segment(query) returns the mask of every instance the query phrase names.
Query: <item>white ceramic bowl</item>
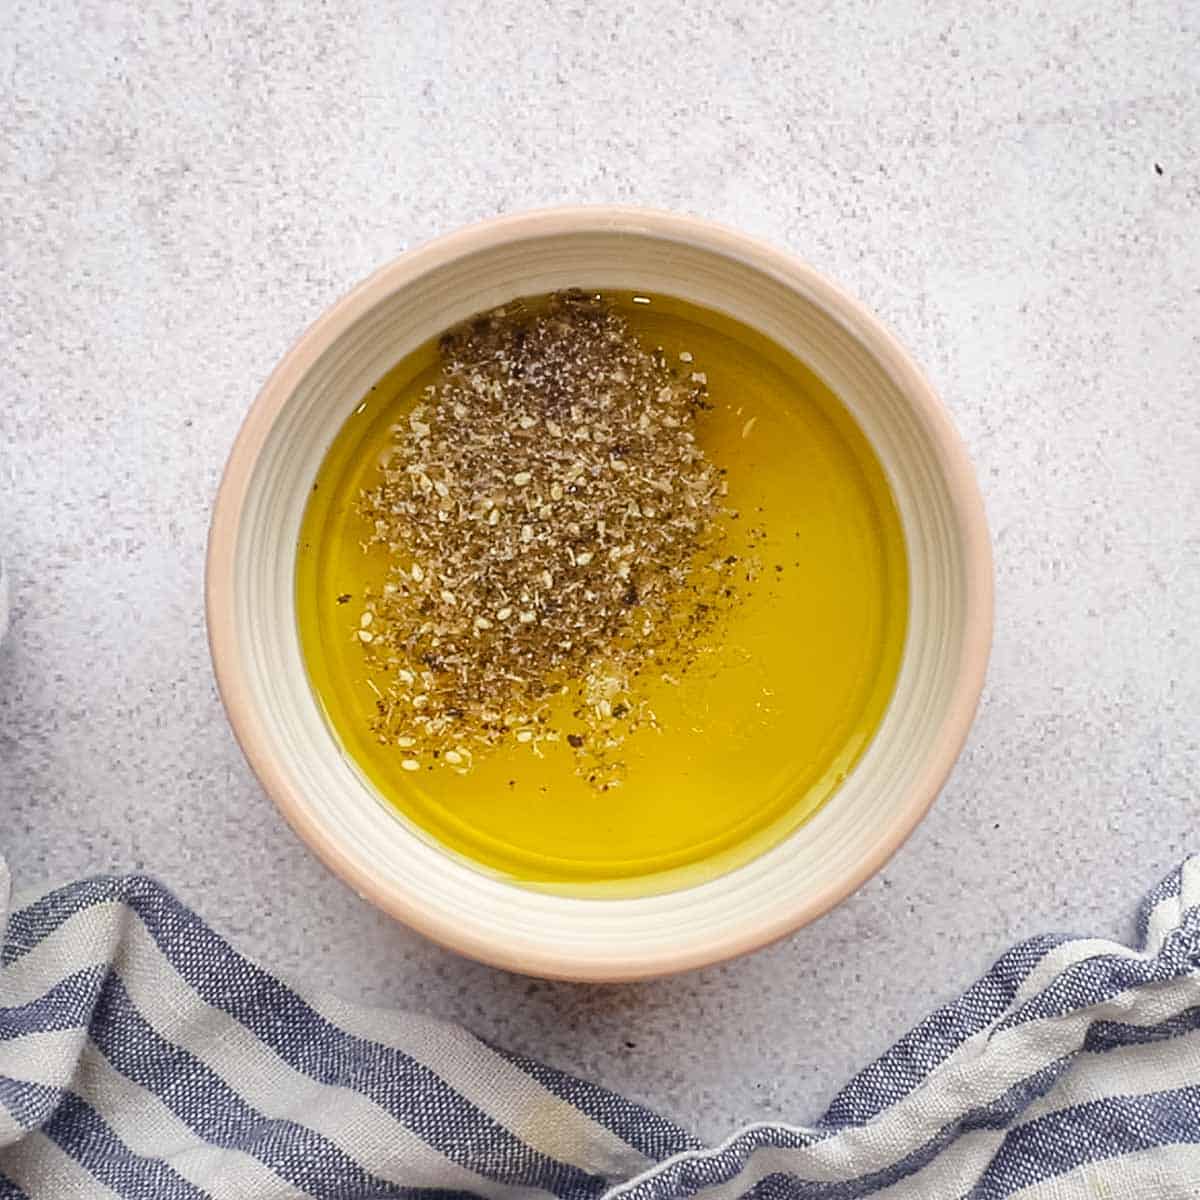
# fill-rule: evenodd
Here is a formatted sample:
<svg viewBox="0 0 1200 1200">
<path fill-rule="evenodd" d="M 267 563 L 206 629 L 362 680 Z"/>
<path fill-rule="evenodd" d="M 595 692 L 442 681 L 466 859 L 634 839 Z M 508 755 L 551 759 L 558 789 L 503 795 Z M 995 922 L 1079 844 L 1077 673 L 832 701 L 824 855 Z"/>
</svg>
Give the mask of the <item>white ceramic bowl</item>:
<svg viewBox="0 0 1200 1200">
<path fill-rule="evenodd" d="M 581 208 L 530 213 L 485 222 L 411 251 L 373 275 L 325 314 L 295 345 L 266 383 L 235 442 L 216 504 L 208 556 L 207 601 L 210 639 L 218 683 L 236 735 L 264 787 L 313 850 L 363 897 L 442 944 L 489 963 L 529 974 L 588 980 L 634 979 L 697 967 L 756 948 L 822 915 L 883 865 L 926 812 L 963 744 L 982 686 L 991 636 L 992 575 L 985 516 L 970 464 L 942 406 L 906 353 L 870 314 L 807 266 L 781 251 L 696 219 L 630 208 Z M 568 287 L 645 289 L 720 310 L 763 332 L 811 367 L 853 413 L 885 467 L 901 514 L 909 554 L 910 608 L 906 646 L 894 698 L 873 743 L 832 800 L 789 838 L 747 865 L 696 887 L 631 900 L 570 898 L 514 886 L 464 865 L 418 835 L 385 804 L 344 757 L 309 690 L 295 621 L 294 577 L 298 530 L 312 482 L 332 438 L 369 387 L 408 352 L 463 319 L 516 297 Z"/>
</svg>

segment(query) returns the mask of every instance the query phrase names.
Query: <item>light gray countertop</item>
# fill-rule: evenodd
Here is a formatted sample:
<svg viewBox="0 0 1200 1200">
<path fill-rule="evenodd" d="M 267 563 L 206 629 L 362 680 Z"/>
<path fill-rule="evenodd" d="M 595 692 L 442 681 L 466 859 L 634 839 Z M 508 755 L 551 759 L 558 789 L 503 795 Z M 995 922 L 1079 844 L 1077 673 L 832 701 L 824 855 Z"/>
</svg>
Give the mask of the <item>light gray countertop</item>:
<svg viewBox="0 0 1200 1200">
<path fill-rule="evenodd" d="M 0 549 L 13 577 L 13 626 L 0 654 L 0 844 L 22 889 L 98 871 L 150 870 L 263 963 L 350 999 L 458 1017 L 482 1035 L 637 1096 L 712 1138 L 743 1120 L 812 1120 L 843 1080 L 1015 940 L 1047 929 L 1130 936 L 1136 897 L 1200 841 L 1200 10 L 1190 3 L 683 3 L 262 5 L 19 4 L 6 10 L 0 42 Z M 995 539 L 998 625 L 987 695 L 964 757 L 932 814 L 881 876 L 820 923 L 749 959 L 665 982 L 604 988 L 549 984 L 501 974 L 448 955 L 363 905 L 304 850 L 260 791 L 230 735 L 212 684 L 202 613 L 202 560 L 209 507 L 232 436 L 257 389 L 291 339 L 352 283 L 408 246 L 480 216 L 578 200 L 638 202 L 709 215 L 796 250 L 874 307 L 910 347 L 946 399 L 978 465 Z"/>
</svg>

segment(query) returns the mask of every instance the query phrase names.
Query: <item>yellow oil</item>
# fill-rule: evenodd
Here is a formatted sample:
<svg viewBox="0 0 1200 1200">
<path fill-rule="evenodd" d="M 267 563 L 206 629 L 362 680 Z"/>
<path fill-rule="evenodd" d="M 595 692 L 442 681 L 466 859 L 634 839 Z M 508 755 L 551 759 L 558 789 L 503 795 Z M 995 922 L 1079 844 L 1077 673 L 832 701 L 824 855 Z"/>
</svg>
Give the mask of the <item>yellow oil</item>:
<svg viewBox="0 0 1200 1200">
<path fill-rule="evenodd" d="M 789 834 L 831 797 L 875 734 L 892 693 L 902 654 L 908 609 L 906 555 L 899 517 L 882 468 L 865 438 L 837 398 L 806 368 L 772 342 L 728 317 L 664 296 L 636 304 L 628 294 L 611 296 L 647 347 L 660 346 L 673 358 L 686 350 L 707 376 L 713 410 L 698 417 L 697 438 L 717 466 L 727 469 L 734 552 L 762 560 L 758 578 L 678 684 L 646 682 L 644 692 L 658 716 L 659 730 L 640 728 L 623 748 L 628 772 L 622 787 L 599 793 L 577 774 L 574 754 L 561 742 L 540 759 L 515 743 L 483 756 L 464 777 L 443 769 L 405 773 L 398 748 L 379 745 L 370 731 L 375 699 L 355 634 L 363 589 L 382 585 L 386 564 L 380 552 L 363 553 L 368 531 L 355 509 L 360 490 L 373 484 L 390 431 L 437 372 L 437 346 L 429 344 L 403 360 L 371 389 L 332 443 L 314 485 L 302 524 L 296 579 L 299 634 L 314 692 L 348 758 L 412 827 L 473 865 L 527 885 L 585 894 L 643 894 L 701 881 L 741 864 Z M 750 528 L 766 529 L 766 540 L 751 539 Z"/>
</svg>

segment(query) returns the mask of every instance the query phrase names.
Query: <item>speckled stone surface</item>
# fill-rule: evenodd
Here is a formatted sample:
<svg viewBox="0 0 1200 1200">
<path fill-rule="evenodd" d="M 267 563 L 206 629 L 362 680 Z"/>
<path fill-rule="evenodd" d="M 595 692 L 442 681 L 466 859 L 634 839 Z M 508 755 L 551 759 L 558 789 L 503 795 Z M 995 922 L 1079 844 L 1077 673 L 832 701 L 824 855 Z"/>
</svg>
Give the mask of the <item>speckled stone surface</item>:
<svg viewBox="0 0 1200 1200">
<path fill-rule="evenodd" d="M 846 1076 L 1018 938 L 1047 929 L 1129 934 L 1134 899 L 1200 839 L 1200 13 L 1192 3 L 752 3 L 510 4 L 9 4 L 0 22 L 0 551 L 13 577 L 13 626 L 0 654 L 0 845 L 22 887 L 99 871 L 151 870 L 263 963 L 364 1003 L 414 1007 L 463 1020 L 483 1035 L 647 1100 L 710 1138 L 752 1118 L 812 1119 Z M 664 982 L 615 988 L 552 985 L 497 973 L 446 954 L 367 908 L 308 855 L 262 795 L 231 738 L 212 684 L 201 610 L 202 558 L 209 505 L 233 434 L 256 390 L 288 343 L 349 285 L 411 244 L 487 214 L 564 201 L 636 201 L 714 216 L 798 251 L 873 306 L 911 347 L 950 406 L 978 464 L 996 543 L 999 624 L 986 699 L 963 760 L 933 813 L 881 876 L 819 924 L 745 961 Z"/>
</svg>

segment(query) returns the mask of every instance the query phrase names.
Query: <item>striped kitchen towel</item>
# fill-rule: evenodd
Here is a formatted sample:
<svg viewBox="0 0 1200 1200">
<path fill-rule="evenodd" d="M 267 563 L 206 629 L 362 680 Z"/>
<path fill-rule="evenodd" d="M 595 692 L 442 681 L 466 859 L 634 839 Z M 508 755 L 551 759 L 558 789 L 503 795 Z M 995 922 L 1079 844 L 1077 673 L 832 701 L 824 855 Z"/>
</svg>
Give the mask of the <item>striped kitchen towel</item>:
<svg viewBox="0 0 1200 1200">
<path fill-rule="evenodd" d="M 1107 941 L 1051 936 L 1033 939 L 1008 952 L 961 997 L 929 1017 L 845 1088 L 815 1127 L 757 1123 L 708 1148 L 656 1114 L 594 1085 L 485 1044 L 458 1027 L 418 1016 L 367 1009 L 300 993 L 243 957 L 154 881 L 141 876 L 103 877 L 67 886 L 7 910 L 0 983 L 0 1198 L 318 1198 L 587 1197 L 793 1200 L 1067 1198 L 1200 1198 L 1200 861 L 1192 858 L 1160 884 L 1142 906 L 1137 951 Z"/>
</svg>

